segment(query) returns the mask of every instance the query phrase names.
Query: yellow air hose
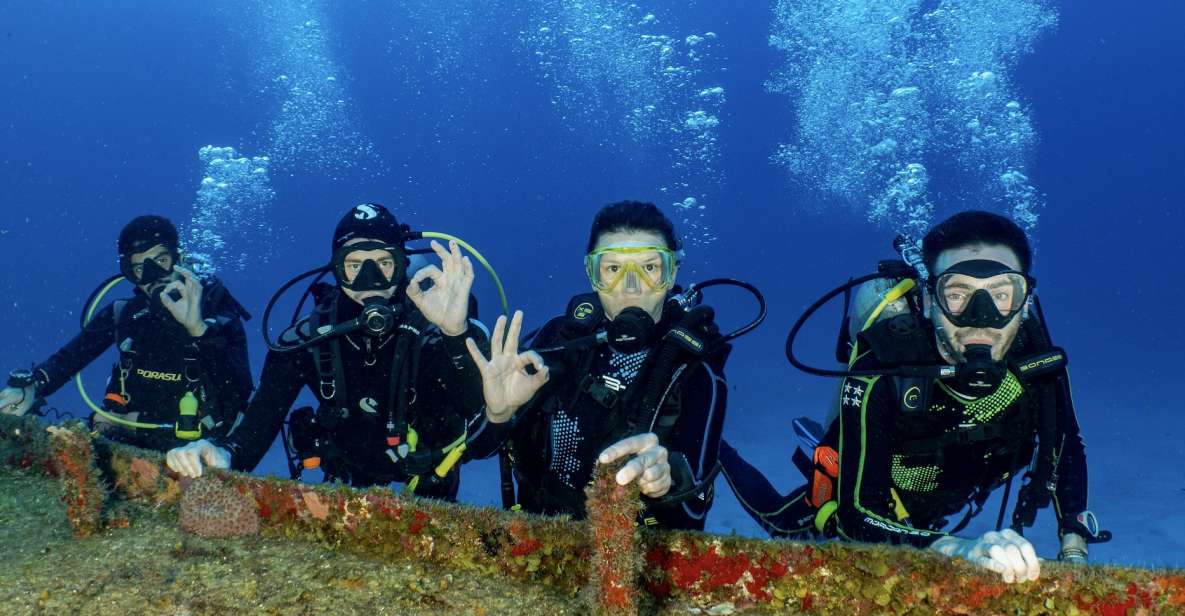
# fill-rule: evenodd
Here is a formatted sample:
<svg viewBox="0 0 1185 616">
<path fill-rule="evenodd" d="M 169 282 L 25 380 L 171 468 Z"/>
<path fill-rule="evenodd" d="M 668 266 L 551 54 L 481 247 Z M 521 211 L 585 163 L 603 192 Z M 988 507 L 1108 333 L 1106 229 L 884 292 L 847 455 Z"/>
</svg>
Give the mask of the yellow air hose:
<svg viewBox="0 0 1185 616">
<path fill-rule="evenodd" d="M 78 390 L 85 404 L 94 412 L 112 423 L 138 429 L 152 429 L 171 428 L 174 426 L 167 424 L 153 424 L 136 422 L 124 419 L 105 411 L 90 398 L 82 382 L 81 372 L 75 374 L 74 379 Z M 83 322 L 84 327 L 91 321 L 98 306 L 109 291 L 126 278 L 115 278 L 100 290 L 87 308 L 85 318 Z"/>
<path fill-rule="evenodd" d="M 916 286 L 916 282 L 912 279 L 906 278 L 886 292 L 879 303 L 866 319 L 860 330 L 862 332 L 866 330 L 874 324 L 876 320 L 887 307 L 891 304 L 904 296 Z M 852 350 L 849 357 L 849 368 L 854 365 L 859 356 L 857 353 L 857 346 L 853 340 Z"/>
<path fill-rule="evenodd" d="M 473 255 L 484 268 L 488 271 L 492 278 L 499 294 L 504 314 L 509 317 L 509 307 L 507 297 L 501 281 L 499 277 L 488 261 L 475 249 L 471 245 L 457 237 L 452 235 L 438 232 L 422 232 L 421 236 L 427 238 L 442 239 L 455 241 L 460 246 Z"/>
<path fill-rule="evenodd" d="M 509 315 L 509 307 L 507 297 L 502 283 L 496 272 L 487 260 L 478 251 L 465 241 L 453 235 L 437 232 L 423 232 L 422 236 L 428 238 L 451 240 L 473 255 L 484 268 L 489 272 L 497 288 L 504 314 Z M 174 428 L 167 424 L 151 424 L 132 421 L 121 418 L 105 411 L 90 398 L 82 382 L 81 373 L 76 373 L 75 382 L 80 395 L 87 406 L 97 414 L 111 422 L 123 426 L 140 429 Z M 96 295 L 86 310 L 84 325 L 90 322 L 98 306 L 109 291 L 126 278 L 116 278 L 103 287 Z"/>
</svg>

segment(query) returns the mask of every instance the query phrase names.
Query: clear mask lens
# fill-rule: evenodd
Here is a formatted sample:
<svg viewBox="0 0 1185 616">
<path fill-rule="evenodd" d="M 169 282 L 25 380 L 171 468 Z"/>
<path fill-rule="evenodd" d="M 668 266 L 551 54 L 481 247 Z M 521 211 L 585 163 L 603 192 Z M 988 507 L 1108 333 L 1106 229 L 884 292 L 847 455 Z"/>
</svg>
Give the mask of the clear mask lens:
<svg viewBox="0 0 1185 616">
<path fill-rule="evenodd" d="M 940 276 L 936 284 L 936 296 L 946 313 L 953 316 L 959 316 L 969 309 L 977 296 L 986 296 L 991 306 L 1003 317 L 1010 317 L 1018 311 L 1022 309 L 1029 293 L 1028 282 L 1022 274 L 1014 272 L 1007 272 L 986 278 L 977 278 L 966 274 L 954 273 Z"/>
<path fill-rule="evenodd" d="M 596 250 L 586 257 L 586 268 L 589 279 L 595 291 L 613 292 L 619 289 L 627 294 L 638 294 L 643 292 L 664 290 L 672 286 L 675 272 L 674 253 L 667 248 L 658 246 L 611 246 Z"/>
</svg>

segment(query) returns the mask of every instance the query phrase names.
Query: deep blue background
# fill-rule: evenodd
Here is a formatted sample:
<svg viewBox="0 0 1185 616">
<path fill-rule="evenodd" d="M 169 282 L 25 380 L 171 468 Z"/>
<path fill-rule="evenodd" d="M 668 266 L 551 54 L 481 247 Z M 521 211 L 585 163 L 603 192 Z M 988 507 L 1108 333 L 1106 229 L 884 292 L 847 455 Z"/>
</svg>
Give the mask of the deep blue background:
<svg viewBox="0 0 1185 616">
<path fill-rule="evenodd" d="M 1180 396 L 1185 288 L 1180 274 L 1185 254 L 1184 119 L 1185 47 L 1179 43 L 1185 5 L 1175 0 L 1134 3 L 1073 2 L 1059 7 L 1060 22 L 1017 67 L 1017 87 L 1031 106 L 1040 139 L 1029 175 L 1048 201 L 1037 230 L 1036 273 L 1053 335 L 1072 355 L 1076 397 L 1092 463 L 1093 507 L 1118 535 L 1115 544 L 1095 549 L 1098 560 L 1185 565 L 1180 461 L 1185 452 Z M 188 221 L 203 169 L 195 154 L 203 144 L 234 145 L 249 155 L 262 154 L 279 101 L 259 83 L 260 35 L 239 3 L 180 4 L 140 1 L 113 3 L 24 3 L 0 22 L 0 349 L 9 368 L 40 361 L 76 332 L 80 304 L 96 282 L 115 272 L 114 237 L 129 217 L 150 212 Z M 443 77 L 431 69 L 430 49 L 403 10 L 374 1 L 333 7 L 325 23 L 358 130 L 374 140 L 386 170 L 360 177 L 273 168 L 274 217 L 289 233 L 268 238 L 277 257 L 242 272 L 223 272 L 228 285 L 258 317 L 271 291 L 291 275 L 323 262 L 332 225 L 344 209 L 366 199 L 388 204 L 416 228 L 452 232 L 477 245 L 502 274 L 513 303 L 538 324 L 585 288 L 580 260 L 592 212 L 607 202 L 627 198 L 662 201 L 652 180 L 659 157 L 635 146 L 597 147 L 603 136 L 588 134 L 556 112 L 516 37 L 530 17 L 520 9 L 469 21 L 482 28 L 464 67 Z M 728 367 L 732 393 L 727 427 L 732 440 L 786 490 L 798 481 L 789 465 L 791 417 L 824 412 L 833 384 L 793 372 L 781 356 L 785 331 L 804 306 L 828 288 L 890 256 L 888 230 L 871 227 L 858 212 L 820 210 L 767 160 L 778 144 L 792 139 L 793 109 L 784 96 L 766 93 L 763 83 L 782 60 L 768 45 L 771 3 L 668 3 L 664 10 L 674 33 L 717 32 L 728 71 L 720 77 L 727 94 L 721 132 L 723 189 L 706 216 L 720 240 L 687 252 L 686 280 L 729 274 L 759 285 L 771 304 L 764 327 L 738 343 Z M 755 531 L 725 495 L 712 520 L 717 530 Z M 833 327 L 822 319 L 801 343 L 823 359 L 833 343 Z M 750 314 L 747 297 L 715 294 L 726 324 Z M 75 392 L 68 388 L 50 399 L 61 409 L 82 409 Z M 479 276 L 478 290 L 488 319 L 495 304 L 488 280 Z M 84 374 L 93 388 L 100 387 L 106 368 L 99 362 Z M 262 366 L 262 343 L 252 338 L 253 368 Z"/>
</svg>

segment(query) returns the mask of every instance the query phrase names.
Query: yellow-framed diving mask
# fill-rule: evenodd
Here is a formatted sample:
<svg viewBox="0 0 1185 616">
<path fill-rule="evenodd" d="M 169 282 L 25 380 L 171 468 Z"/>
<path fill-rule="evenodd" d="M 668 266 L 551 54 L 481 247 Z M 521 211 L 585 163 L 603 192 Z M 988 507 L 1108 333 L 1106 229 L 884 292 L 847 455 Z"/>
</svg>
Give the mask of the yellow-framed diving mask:
<svg viewBox="0 0 1185 616">
<path fill-rule="evenodd" d="M 609 293 L 613 292 L 624 283 L 623 290 L 627 293 L 641 293 L 645 290 L 660 291 L 672 288 L 678 265 L 675 252 L 664 246 L 632 244 L 616 244 L 595 249 L 585 257 L 586 273 L 594 290 Z"/>
</svg>

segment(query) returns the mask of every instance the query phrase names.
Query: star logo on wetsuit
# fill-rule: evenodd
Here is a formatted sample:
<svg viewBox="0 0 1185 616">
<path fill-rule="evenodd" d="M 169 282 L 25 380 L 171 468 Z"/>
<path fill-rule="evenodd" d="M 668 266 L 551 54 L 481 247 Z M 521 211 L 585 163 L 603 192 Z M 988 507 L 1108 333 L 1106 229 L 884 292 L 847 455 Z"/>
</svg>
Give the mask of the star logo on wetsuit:
<svg viewBox="0 0 1185 616">
<path fill-rule="evenodd" d="M 861 400 L 861 397 L 865 390 L 859 385 L 854 386 L 845 382 L 843 389 L 842 403 L 846 406 L 858 406 Z"/>
</svg>

